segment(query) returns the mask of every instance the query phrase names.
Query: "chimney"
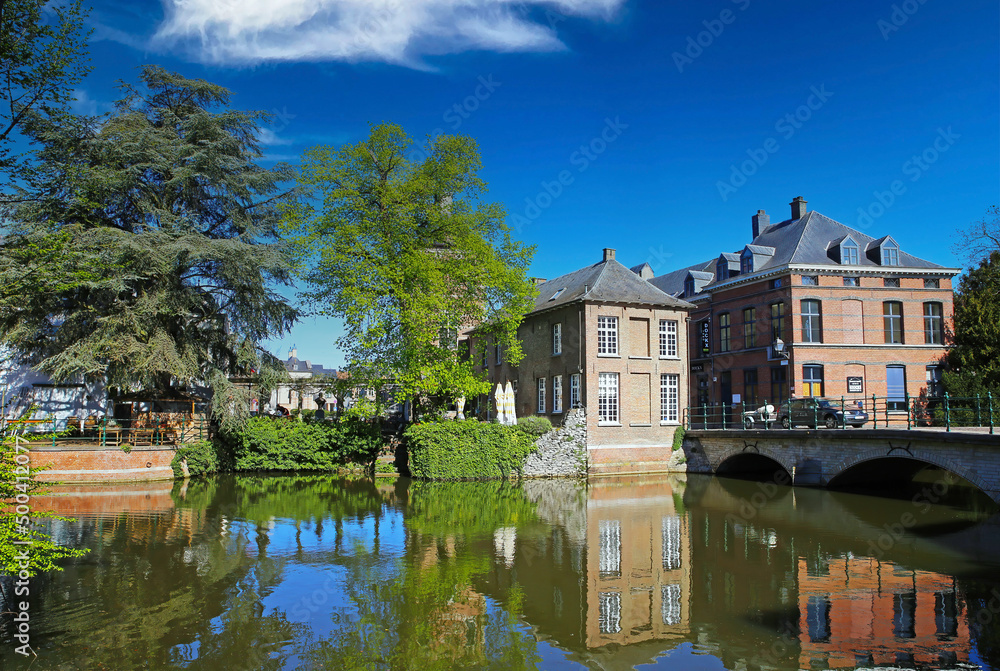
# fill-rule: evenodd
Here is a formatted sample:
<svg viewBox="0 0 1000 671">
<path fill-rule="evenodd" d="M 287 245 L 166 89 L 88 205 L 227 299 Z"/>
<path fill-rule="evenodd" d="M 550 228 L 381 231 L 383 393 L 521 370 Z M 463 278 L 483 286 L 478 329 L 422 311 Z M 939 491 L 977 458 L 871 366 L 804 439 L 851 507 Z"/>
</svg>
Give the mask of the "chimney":
<svg viewBox="0 0 1000 671">
<path fill-rule="evenodd" d="M 806 214 L 807 210 L 806 206 L 807 202 L 803 197 L 798 196 L 790 203 L 791 209 L 791 219 L 796 220 L 801 218 Z"/>
<path fill-rule="evenodd" d="M 769 215 L 766 214 L 764 210 L 758 210 L 756 214 L 752 216 L 752 225 L 753 239 L 755 239 L 764 231 L 769 227 L 770 223 Z"/>
<path fill-rule="evenodd" d="M 615 249 L 608 248 L 604 248 L 603 253 L 603 261 L 606 262 L 610 260 L 615 260 Z"/>
<path fill-rule="evenodd" d="M 543 284 L 548 281 L 544 278 L 536 277 L 532 278 L 531 278 L 533 282 L 536 286 Z"/>
<path fill-rule="evenodd" d="M 289 350 L 289 359 L 297 359 L 297 348 L 294 347 Z"/>
</svg>

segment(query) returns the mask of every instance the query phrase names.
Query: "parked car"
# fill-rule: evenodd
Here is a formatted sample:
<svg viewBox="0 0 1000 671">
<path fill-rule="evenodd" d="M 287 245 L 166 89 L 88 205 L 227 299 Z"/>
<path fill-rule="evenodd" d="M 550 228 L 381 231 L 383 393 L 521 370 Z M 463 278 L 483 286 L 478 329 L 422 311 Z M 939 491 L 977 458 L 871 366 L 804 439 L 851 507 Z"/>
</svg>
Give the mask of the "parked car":
<svg viewBox="0 0 1000 671">
<path fill-rule="evenodd" d="M 869 420 L 868 413 L 856 406 L 852 402 L 842 408 L 841 400 L 830 400 L 812 397 L 806 397 L 784 402 L 779 411 L 779 421 L 783 429 L 798 425 L 805 425 L 815 429 L 822 425 L 828 428 L 835 428 L 845 425 L 860 428 Z"/>
</svg>

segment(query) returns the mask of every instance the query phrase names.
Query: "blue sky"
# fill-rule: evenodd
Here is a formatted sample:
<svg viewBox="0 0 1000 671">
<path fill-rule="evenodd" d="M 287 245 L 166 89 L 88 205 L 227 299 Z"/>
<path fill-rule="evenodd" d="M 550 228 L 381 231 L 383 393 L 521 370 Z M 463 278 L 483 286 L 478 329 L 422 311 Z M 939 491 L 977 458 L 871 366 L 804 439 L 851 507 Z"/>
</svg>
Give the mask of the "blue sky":
<svg viewBox="0 0 1000 671">
<path fill-rule="evenodd" d="M 106 112 L 118 79 L 134 80 L 136 66 L 150 62 L 232 88 L 235 107 L 273 111 L 277 118 L 264 134 L 269 160 L 295 161 L 309 146 L 359 141 L 373 122 L 396 121 L 417 139 L 436 132 L 469 134 L 479 142 L 491 198 L 506 205 L 525 242 L 538 246 L 531 274 L 550 278 L 600 260 L 601 247 L 614 247 L 626 265 L 649 261 L 658 275 L 742 247 L 750 238 L 750 215 L 764 208 L 776 222 L 788 217 L 790 199 L 801 194 L 815 210 L 876 237 L 891 233 L 906 251 L 944 265 L 962 265 L 952 248 L 956 231 L 983 217 L 987 207 L 1000 203 L 1000 10 L 996 0 L 806 3 L 783 0 L 716 0 L 684 3 L 647 0 L 562 0 L 550 2 L 474 0 L 165 0 L 161 3 L 97 3 L 93 9 L 92 73 L 79 89 L 79 111 Z M 340 332 L 335 322 L 306 319 L 287 337 L 269 344 L 282 359 L 295 343 L 301 357 L 335 367 L 344 361 L 332 342 Z"/>
</svg>

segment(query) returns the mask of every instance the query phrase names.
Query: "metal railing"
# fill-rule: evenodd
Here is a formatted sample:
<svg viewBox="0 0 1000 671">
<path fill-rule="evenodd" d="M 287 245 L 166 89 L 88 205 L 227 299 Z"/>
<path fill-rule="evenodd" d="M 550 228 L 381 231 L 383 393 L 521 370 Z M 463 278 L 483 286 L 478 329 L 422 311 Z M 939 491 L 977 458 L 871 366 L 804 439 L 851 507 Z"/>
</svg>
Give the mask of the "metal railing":
<svg viewBox="0 0 1000 671">
<path fill-rule="evenodd" d="M 766 400 L 759 404 L 736 403 L 730 406 L 715 404 L 688 407 L 684 409 L 684 425 L 690 430 L 791 429 L 801 425 L 811 428 L 844 429 L 850 425 L 846 413 L 854 409 L 860 409 L 869 415 L 862 428 L 876 428 L 913 429 L 932 428 L 943 429 L 947 432 L 960 428 L 973 428 L 988 429 L 989 435 L 994 435 L 996 426 L 1000 426 L 1000 398 L 994 398 L 991 393 L 984 396 L 964 397 L 952 397 L 945 393 L 942 397 L 934 398 L 904 396 L 894 399 L 873 395 L 862 400 L 857 397 L 834 399 L 826 398 L 831 404 L 824 409 L 817 405 L 785 421 L 789 414 L 787 404 L 769 404 Z M 761 412 L 768 404 L 773 408 L 772 412 Z M 832 414 L 833 422 L 828 419 Z"/>
<path fill-rule="evenodd" d="M 46 418 L 24 418 L 16 419 L 0 418 L 0 428 L 5 436 L 15 432 L 31 442 L 49 444 L 53 447 L 79 445 L 126 448 L 167 446 L 208 439 L 210 435 L 209 423 L 203 416 L 179 417 L 171 413 L 150 413 L 139 418 L 127 420 L 104 418 L 56 418 L 53 414 Z"/>
</svg>

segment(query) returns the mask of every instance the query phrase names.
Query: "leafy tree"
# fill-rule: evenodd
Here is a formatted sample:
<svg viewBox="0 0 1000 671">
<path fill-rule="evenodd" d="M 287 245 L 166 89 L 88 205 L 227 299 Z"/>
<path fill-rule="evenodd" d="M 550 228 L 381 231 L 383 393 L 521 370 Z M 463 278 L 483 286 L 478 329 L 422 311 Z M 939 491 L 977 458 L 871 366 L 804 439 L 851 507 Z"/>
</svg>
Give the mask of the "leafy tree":
<svg viewBox="0 0 1000 671">
<path fill-rule="evenodd" d="M 982 219 L 971 224 L 969 228 L 960 233 L 960 241 L 955 247 L 956 253 L 961 255 L 969 262 L 970 266 L 974 266 L 984 259 L 988 257 L 995 251 L 1000 251 L 1000 207 L 994 206 L 987 209 L 986 214 Z"/>
<path fill-rule="evenodd" d="M 281 186 L 295 175 L 290 165 L 264 169 L 255 162 L 263 155 L 256 137 L 267 113 L 229 110 L 230 92 L 223 87 L 149 66 L 140 73 L 141 86 L 121 85 L 125 95 L 108 119 L 34 116 L 27 129 L 40 146 L 36 162 L 27 172 L 21 202 L 6 213 L 11 223 L 0 253 L 0 342 L 20 353 L 21 359 L 61 381 L 79 376 L 104 378 L 109 386 L 166 389 L 175 384 L 210 383 L 215 389 L 215 414 L 220 417 L 242 419 L 248 414 L 250 390 L 229 383 L 228 376 L 255 372 L 258 390 L 285 375 L 280 363 L 256 344 L 288 330 L 298 314 L 272 287 L 289 283 L 293 260 L 277 232 L 280 204 L 292 194 Z"/>
<path fill-rule="evenodd" d="M 296 234 L 306 267 L 307 301 L 319 313 L 344 319 L 346 328 L 337 345 L 346 353 L 351 384 L 375 386 L 392 381 L 400 397 L 442 401 L 489 392 L 488 383 L 474 373 L 473 362 L 479 358 L 455 342 L 462 331 L 476 325 L 502 345 L 509 360 L 515 364 L 522 356 L 515 330 L 524 313 L 531 307 L 535 289 L 525 274 L 533 249 L 512 240 L 502 205 L 482 201 L 487 186 L 478 175 L 482 163 L 474 140 L 460 136 L 438 136 L 428 142 L 422 158 L 412 158 L 412 141 L 397 124 L 375 125 L 367 140 L 338 148 L 318 147 L 305 153 L 301 183 L 311 190 L 286 211 L 286 226 Z"/>
<path fill-rule="evenodd" d="M 71 88 L 91 70 L 84 57 L 87 33 L 82 26 L 87 15 L 80 0 L 59 4 L 49 3 L 42 0 L 0 0 L 0 86 L 2 90 L 0 110 L 0 170 L 8 170 L 17 164 L 17 157 L 11 149 L 15 136 L 32 112 L 54 113 L 64 108 L 70 98 Z"/>
<path fill-rule="evenodd" d="M 971 269 L 961 280 L 955 297 L 954 344 L 947 357 L 950 369 L 944 373 L 945 386 L 951 396 L 971 397 L 976 394 L 985 395 L 988 391 L 1000 396 L 1000 251 L 994 251 L 975 268 Z"/>
</svg>

